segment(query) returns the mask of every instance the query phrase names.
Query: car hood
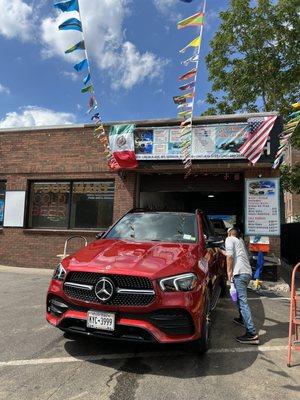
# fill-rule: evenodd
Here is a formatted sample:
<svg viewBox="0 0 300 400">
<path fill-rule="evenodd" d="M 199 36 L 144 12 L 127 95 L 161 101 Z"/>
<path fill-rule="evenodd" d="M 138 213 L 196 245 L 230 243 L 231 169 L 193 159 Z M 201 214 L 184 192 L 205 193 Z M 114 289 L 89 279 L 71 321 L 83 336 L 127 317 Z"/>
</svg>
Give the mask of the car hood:
<svg viewBox="0 0 300 400">
<path fill-rule="evenodd" d="M 142 242 L 123 240 L 101 239 L 90 244 L 64 260 L 63 265 L 70 271 L 75 271 L 98 272 L 109 274 L 117 274 L 145 276 L 153 279 L 189 271 L 194 267 L 198 259 L 198 244 L 191 244 L 156 242 Z"/>
</svg>

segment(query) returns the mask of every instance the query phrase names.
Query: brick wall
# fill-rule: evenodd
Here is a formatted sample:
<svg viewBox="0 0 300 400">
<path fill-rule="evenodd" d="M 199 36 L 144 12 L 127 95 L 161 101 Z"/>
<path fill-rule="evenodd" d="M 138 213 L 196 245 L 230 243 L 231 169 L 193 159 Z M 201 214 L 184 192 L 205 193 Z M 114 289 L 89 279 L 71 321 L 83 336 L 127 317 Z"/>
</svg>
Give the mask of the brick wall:
<svg viewBox="0 0 300 400">
<path fill-rule="evenodd" d="M 39 130 L 17 132 L 0 132 L 0 180 L 6 180 L 6 190 L 28 190 L 28 184 L 30 180 L 99 179 L 111 179 L 115 181 L 115 194 L 113 214 L 113 221 L 117 220 L 126 212 L 134 206 L 136 173 L 126 173 L 121 178 L 118 174 L 109 172 L 105 160 L 101 157 L 102 149 L 98 140 L 94 138 L 92 128 L 61 128 L 63 129 Z M 75 233 L 81 234 L 87 238 L 89 242 L 94 240 L 96 232 L 80 231 L 34 230 L 19 228 L 5 228 L 0 231 L 0 264 L 27 267 L 54 267 L 59 259 L 55 256 L 62 253 L 65 239 Z M 74 240 L 71 244 L 70 251 L 72 252 L 82 246 L 82 242 Z"/>
</svg>

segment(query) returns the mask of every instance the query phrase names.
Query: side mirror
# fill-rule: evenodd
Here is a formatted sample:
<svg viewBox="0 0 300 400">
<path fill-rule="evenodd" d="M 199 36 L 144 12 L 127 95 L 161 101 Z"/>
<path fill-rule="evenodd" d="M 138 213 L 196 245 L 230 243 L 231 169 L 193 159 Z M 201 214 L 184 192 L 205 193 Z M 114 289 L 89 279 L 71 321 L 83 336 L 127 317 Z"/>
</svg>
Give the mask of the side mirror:
<svg viewBox="0 0 300 400">
<path fill-rule="evenodd" d="M 95 235 L 95 236 L 97 240 L 103 237 L 106 232 L 107 231 L 102 231 L 104 232 L 100 232 Z"/>
<path fill-rule="evenodd" d="M 206 247 L 209 248 L 219 248 L 224 245 L 224 240 L 222 238 L 218 237 L 208 237 L 210 238 L 206 239 Z"/>
</svg>

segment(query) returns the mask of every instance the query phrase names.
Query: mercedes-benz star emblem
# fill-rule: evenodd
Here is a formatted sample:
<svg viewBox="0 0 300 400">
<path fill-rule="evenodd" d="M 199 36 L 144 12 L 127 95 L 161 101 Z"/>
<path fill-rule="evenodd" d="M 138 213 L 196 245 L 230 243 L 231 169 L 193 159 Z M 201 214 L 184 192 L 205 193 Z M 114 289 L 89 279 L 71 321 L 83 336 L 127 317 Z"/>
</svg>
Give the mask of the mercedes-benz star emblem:
<svg viewBox="0 0 300 400">
<path fill-rule="evenodd" d="M 112 281 L 110 279 L 103 277 L 97 283 L 94 290 L 97 297 L 97 298 L 103 302 L 107 302 L 112 296 L 114 292 L 114 285 Z"/>
</svg>

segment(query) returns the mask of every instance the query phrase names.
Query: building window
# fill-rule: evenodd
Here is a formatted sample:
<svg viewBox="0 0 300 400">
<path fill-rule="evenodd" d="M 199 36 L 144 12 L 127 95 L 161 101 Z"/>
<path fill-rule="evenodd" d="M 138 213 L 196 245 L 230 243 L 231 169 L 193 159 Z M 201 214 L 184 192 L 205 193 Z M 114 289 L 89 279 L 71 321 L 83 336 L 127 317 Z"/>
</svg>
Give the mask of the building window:
<svg viewBox="0 0 300 400">
<path fill-rule="evenodd" d="M 0 181 L 0 227 L 3 227 L 4 213 L 5 195 L 6 183 L 2 181 Z"/>
<path fill-rule="evenodd" d="M 71 181 L 69 182 L 32 182 L 30 192 L 28 227 L 33 228 L 72 229 L 105 229 L 111 225 L 113 213 L 114 191 L 114 181 Z"/>
</svg>

